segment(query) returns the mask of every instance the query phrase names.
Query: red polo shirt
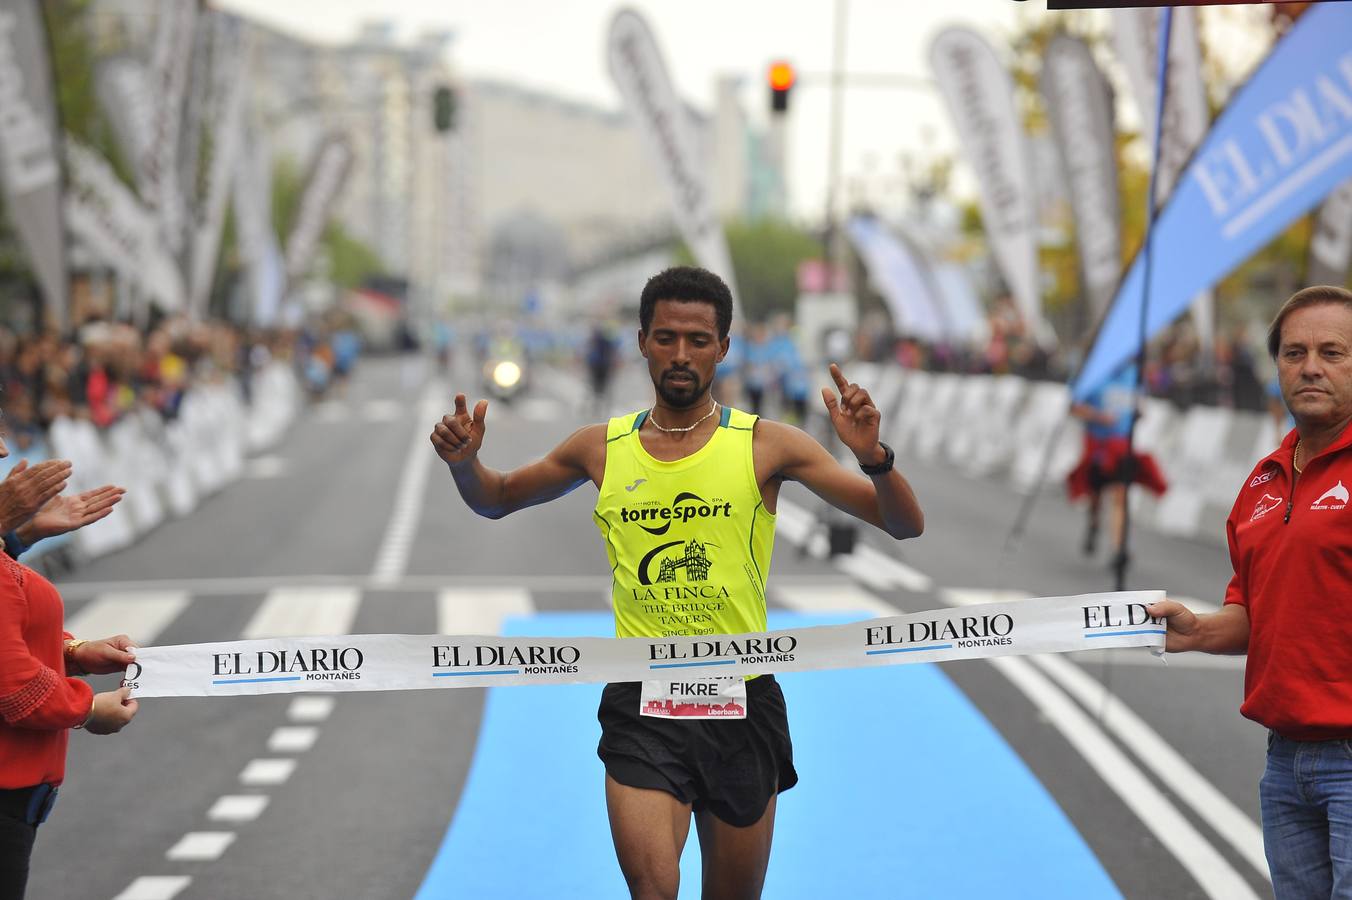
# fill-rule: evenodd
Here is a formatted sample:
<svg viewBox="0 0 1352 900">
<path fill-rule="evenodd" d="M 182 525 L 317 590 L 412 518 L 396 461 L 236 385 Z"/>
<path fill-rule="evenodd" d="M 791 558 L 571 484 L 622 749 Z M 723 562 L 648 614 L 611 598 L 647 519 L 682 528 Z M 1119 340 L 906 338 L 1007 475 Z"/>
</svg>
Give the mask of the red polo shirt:
<svg viewBox="0 0 1352 900">
<path fill-rule="evenodd" d="M 40 575 L 0 552 L 0 789 L 22 788 L 45 782 L 58 785 L 63 779 L 69 729 L 85 721 L 92 703 L 93 689 L 80 679 L 65 677 L 64 658 L 63 604 L 55 587 Z"/>
<path fill-rule="evenodd" d="M 1258 463 L 1243 486 L 1226 523 L 1233 573 L 1224 602 L 1245 605 L 1250 623 L 1242 714 L 1294 740 L 1320 740 L 1352 738 L 1352 504 L 1352 430 L 1349 426 L 1335 443 L 1307 462 L 1293 486 L 1292 455 L 1297 433 L 1292 431 L 1273 454 Z"/>
</svg>

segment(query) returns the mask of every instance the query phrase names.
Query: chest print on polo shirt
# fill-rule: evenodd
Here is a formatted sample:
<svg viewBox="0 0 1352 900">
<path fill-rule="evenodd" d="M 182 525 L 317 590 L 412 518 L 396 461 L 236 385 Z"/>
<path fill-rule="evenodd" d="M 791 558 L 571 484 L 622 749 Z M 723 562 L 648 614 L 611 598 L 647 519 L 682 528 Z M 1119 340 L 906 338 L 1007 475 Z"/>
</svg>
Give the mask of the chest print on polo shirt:
<svg viewBox="0 0 1352 900">
<path fill-rule="evenodd" d="M 1270 512 L 1280 507 L 1283 502 L 1282 498 L 1272 496 L 1265 493 L 1261 499 L 1256 504 L 1250 520 L 1253 521 L 1261 518 Z"/>
<path fill-rule="evenodd" d="M 1339 510 L 1346 507 L 1349 497 L 1349 492 L 1340 479 L 1335 485 L 1323 493 L 1311 506 L 1311 510 Z"/>
</svg>

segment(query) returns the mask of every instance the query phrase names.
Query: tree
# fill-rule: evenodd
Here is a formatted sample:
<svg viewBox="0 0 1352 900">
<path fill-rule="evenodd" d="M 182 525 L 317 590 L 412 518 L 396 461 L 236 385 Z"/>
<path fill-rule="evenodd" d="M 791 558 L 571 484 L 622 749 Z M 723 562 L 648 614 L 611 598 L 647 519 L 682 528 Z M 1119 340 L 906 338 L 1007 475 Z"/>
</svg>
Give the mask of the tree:
<svg viewBox="0 0 1352 900">
<path fill-rule="evenodd" d="M 764 219 L 755 221 L 734 221 L 726 224 L 725 230 L 736 281 L 741 315 L 746 321 L 761 321 L 778 312 L 793 313 L 797 296 L 797 268 L 801 262 L 821 256 L 821 243 L 808 233 L 783 221 Z M 696 264 L 688 248 L 683 243 L 677 251 L 677 260 L 685 265 Z"/>
</svg>

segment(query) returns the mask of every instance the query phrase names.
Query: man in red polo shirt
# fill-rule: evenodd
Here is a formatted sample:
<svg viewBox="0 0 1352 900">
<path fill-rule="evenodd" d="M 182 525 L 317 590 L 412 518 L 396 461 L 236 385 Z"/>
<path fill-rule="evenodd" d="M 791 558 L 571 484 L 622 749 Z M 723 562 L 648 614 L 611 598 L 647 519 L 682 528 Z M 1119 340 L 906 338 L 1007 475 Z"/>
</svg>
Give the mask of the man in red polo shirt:
<svg viewBox="0 0 1352 900">
<path fill-rule="evenodd" d="M 1282 396 L 1297 425 L 1275 452 L 1258 463 L 1242 487 L 1226 524 L 1233 574 L 1220 612 L 1198 616 L 1170 599 L 1156 604 L 1152 612 L 1168 620 L 1167 650 L 1247 655 L 1242 714 L 1269 728 L 1269 752 L 1260 792 L 1265 849 L 1277 899 L 1352 896 L 1352 665 L 1352 511 L 1349 507 L 1352 469 L 1352 291 L 1320 285 L 1297 292 L 1280 309 L 1269 331 L 1268 347 L 1277 364 Z"/>
</svg>

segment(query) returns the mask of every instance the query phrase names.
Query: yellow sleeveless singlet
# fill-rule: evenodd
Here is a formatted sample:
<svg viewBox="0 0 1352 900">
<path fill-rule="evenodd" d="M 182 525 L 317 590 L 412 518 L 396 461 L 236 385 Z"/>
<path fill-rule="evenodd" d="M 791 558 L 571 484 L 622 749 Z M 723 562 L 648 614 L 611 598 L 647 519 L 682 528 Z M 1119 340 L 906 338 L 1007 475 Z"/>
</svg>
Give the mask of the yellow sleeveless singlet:
<svg viewBox="0 0 1352 900">
<path fill-rule="evenodd" d="M 765 585 L 773 547 L 775 516 L 765 509 L 755 476 L 752 453 L 753 415 L 723 407 L 719 426 L 706 444 L 688 457 L 668 462 L 655 459 L 643 448 L 638 434 L 647 410 L 611 419 L 608 424 L 605 470 L 593 516 L 604 538 L 613 573 L 612 601 L 618 637 L 692 636 L 766 631 Z"/>
</svg>

